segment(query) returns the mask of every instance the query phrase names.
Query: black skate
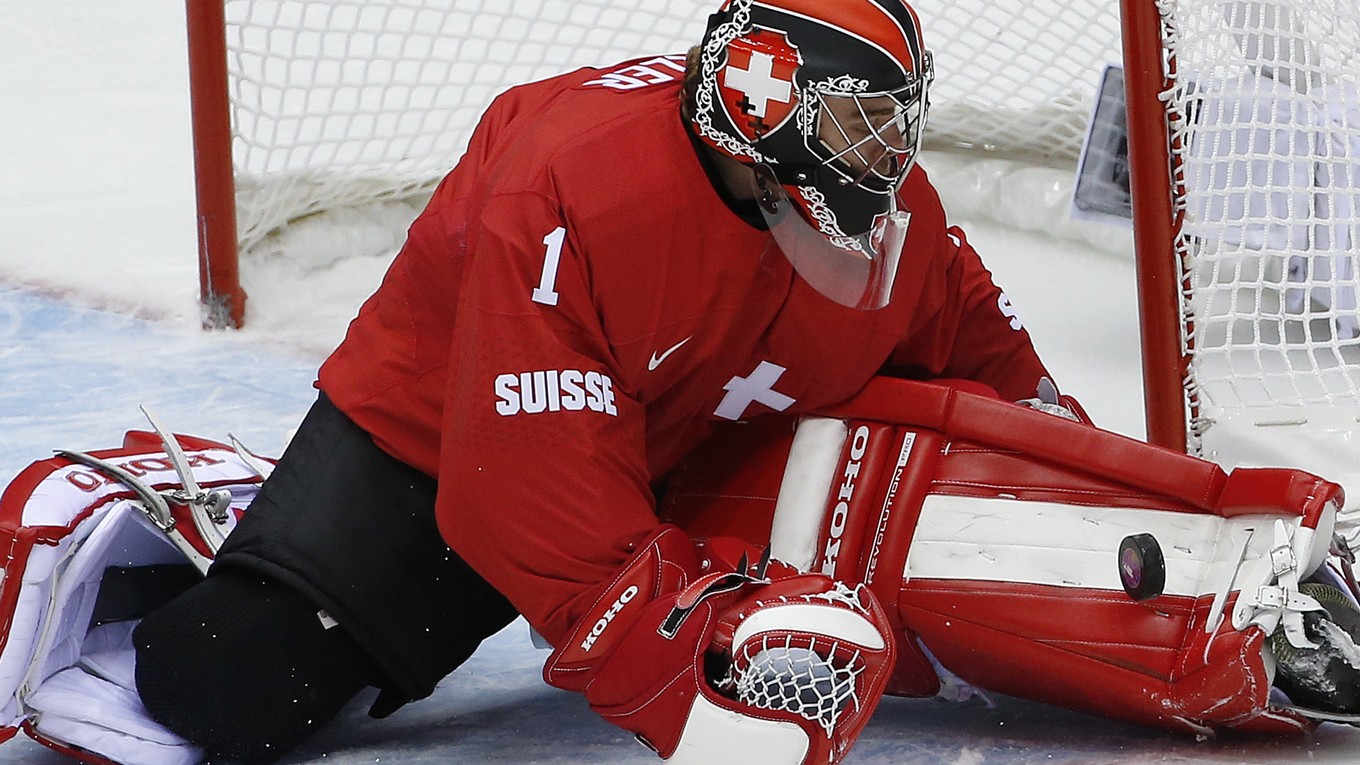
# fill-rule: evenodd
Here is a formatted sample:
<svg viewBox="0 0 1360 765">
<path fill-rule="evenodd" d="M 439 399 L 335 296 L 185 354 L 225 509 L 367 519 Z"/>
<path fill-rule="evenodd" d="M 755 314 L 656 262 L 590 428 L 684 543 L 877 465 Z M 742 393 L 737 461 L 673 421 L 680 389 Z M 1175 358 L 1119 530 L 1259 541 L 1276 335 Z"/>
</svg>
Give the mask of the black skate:
<svg viewBox="0 0 1360 765">
<path fill-rule="evenodd" d="M 1355 723 L 1351 716 L 1360 716 L 1360 625 L 1360 610 L 1336 587 L 1307 581 L 1299 586 L 1299 591 L 1316 599 L 1327 611 L 1309 611 L 1302 614 L 1305 634 L 1318 648 L 1298 648 L 1290 644 L 1281 625 L 1269 636 L 1268 644 L 1277 661 L 1274 685 L 1286 694 L 1303 714 L 1324 719 L 1335 719 Z"/>
</svg>

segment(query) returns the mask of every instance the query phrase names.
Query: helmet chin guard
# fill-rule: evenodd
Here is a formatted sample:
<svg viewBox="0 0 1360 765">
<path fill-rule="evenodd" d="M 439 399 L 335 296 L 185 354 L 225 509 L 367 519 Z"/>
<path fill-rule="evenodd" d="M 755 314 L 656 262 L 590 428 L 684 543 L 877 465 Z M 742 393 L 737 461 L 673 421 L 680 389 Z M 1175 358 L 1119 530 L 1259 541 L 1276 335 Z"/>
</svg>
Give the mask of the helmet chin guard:
<svg viewBox="0 0 1360 765">
<path fill-rule="evenodd" d="M 911 214 L 892 205 L 893 196 L 886 196 L 891 208 L 877 215 L 868 230 L 853 236 L 827 230 L 835 226 L 816 226 L 804 215 L 810 210 L 813 221 L 828 221 L 820 212 L 827 209 L 823 195 L 816 186 L 796 187 L 793 192 L 801 197 L 797 204 L 790 198 L 788 189 L 779 182 L 770 165 L 755 165 L 752 179 L 760 212 L 779 248 L 803 280 L 825 297 L 843 306 L 865 310 L 882 309 L 890 300 Z"/>
<path fill-rule="evenodd" d="M 752 168 L 761 210 L 786 255 L 807 283 L 839 304 L 867 309 L 882 307 L 890 297 L 909 215 L 898 209 L 897 192 L 916 161 L 927 113 L 933 67 L 914 12 L 901 0 L 729 0 L 710 20 L 700 51 L 700 69 L 692 120 L 694 132 L 713 149 Z"/>
</svg>

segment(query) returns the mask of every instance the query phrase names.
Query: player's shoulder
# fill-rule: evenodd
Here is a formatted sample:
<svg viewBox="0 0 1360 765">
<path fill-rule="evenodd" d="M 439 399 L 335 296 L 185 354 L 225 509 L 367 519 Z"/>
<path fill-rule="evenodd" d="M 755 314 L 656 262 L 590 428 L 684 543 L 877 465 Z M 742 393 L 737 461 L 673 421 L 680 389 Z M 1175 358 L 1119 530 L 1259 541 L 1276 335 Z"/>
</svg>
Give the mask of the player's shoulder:
<svg viewBox="0 0 1360 765">
<path fill-rule="evenodd" d="M 497 97 L 488 113 L 504 124 L 513 125 L 523 139 L 547 145 L 568 145 L 617 128 L 617 124 L 646 119 L 662 105 L 671 106 L 677 104 L 684 73 L 684 55 L 675 54 L 637 58 L 606 67 L 587 67 L 546 79 L 515 86 Z"/>
<path fill-rule="evenodd" d="M 664 198 L 675 174 L 687 172 L 694 153 L 682 127 L 680 103 L 684 61 L 679 55 L 634 59 L 609 67 L 584 69 L 513 88 L 502 95 L 484 117 L 476 143 L 480 150 L 469 153 L 483 183 L 476 188 L 484 200 L 507 195 L 541 197 L 546 203 L 570 206 L 578 213 L 618 217 L 621 207 L 633 200 Z"/>
<path fill-rule="evenodd" d="M 666 54 L 635 58 L 600 67 L 586 67 L 545 79 L 519 85 L 509 89 L 506 93 L 558 92 L 572 90 L 602 93 L 629 93 L 646 91 L 661 86 L 678 85 L 683 78 L 685 69 L 685 54 Z"/>
</svg>

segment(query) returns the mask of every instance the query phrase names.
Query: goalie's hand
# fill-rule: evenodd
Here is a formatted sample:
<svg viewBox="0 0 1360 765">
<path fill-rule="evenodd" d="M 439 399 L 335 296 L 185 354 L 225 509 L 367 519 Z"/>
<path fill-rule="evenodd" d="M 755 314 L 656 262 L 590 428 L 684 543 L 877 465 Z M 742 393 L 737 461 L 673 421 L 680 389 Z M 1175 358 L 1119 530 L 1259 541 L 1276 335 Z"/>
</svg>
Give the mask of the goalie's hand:
<svg viewBox="0 0 1360 765">
<path fill-rule="evenodd" d="M 1073 397 L 1059 393 L 1056 387 L 1049 378 L 1045 377 L 1040 380 L 1035 397 L 1021 400 L 1015 403 L 1029 407 L 1048 414 L 1061 417 L 1076 422 L 1087 424 L 1093 423 L 1079 402 Z"/>
<path fill-rule="evenodd" d="M 629 731 L 671 763 L 796 765 L 839 762 L 863 728 L 881 696 L 896 658 L 887 617 L 866 587 L 849 588 L 819 574 L 800 574 L 784 565 L 718 568 L 709 559 L 709 573 L 630 609 L 640 593 L 630 572 L 662 570 L 660 555 L 667 551 L 680 560 L 695 554 L 689 538 L 677 529 L 667 527 L 628 565 L 565 644 L 550 659 L 544 675 L 551 684 L 583 690 L 590 705 L 606 719 Z M 583 662 L 583 644 L 603 653 Z"/>
</svg>

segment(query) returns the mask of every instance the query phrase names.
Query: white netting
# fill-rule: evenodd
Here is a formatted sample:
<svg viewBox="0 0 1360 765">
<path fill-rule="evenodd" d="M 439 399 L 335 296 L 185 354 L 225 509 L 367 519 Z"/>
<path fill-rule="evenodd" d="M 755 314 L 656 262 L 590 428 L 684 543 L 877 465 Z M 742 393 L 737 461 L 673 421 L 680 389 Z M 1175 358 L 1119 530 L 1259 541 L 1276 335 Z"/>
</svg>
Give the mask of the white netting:
<svg viewBox="0 0 1360 765">
<path fill-rule="evenodd" d="M 1107 0 L 917 0 L 911 3 L 921 18 L 926 43 L 934 53 L 937 72 L 928 127 L 927 145 L 934 148 L 977 149 L 1008 158 L 1073 166 L 1080 151 L 1101 71 L 1108 64 L 1118 64 L 1122 58 L 1118 3 Z"/>
<path fill-rule="evenodd" d="M 243 252 L 251 249 L 274 229 L 316 212 L 423 195 L 456 163 L 479 116 L 493 96 L 512 84 L 545 77 L 583 65 L 609 63 L 643 52 L 669 53 L 701 31 L 703 20 L 692 3 L 528 0 L 225 0 L 238 198 L 238 234 Z"/>
<path fill-rule="evenodd" d="M 720 4 L 715 0 L 225 0 L 241 250 L 251 251 L 281 228 L 319 212 L 397 202 L 392 217 L 406 223 L 414 213 L 408 199 L 422 197 L 457 160 L 480 113 L 495 94 L 513 84 L 587 65 L 607 65 L 632 56 L 682 52 L 700 38 L 707 15 Z M 927 43 L 935 52 L 938 72 L 926 146 L 983 149 L 994 155 L 1070 165 L 1078 153 L 1100 68 L 1119 59 L 1118 10 L 1109 0 L 919 0 L 913 4 L 923 19 Z"/>
<path fill-rule="evenodd" d="M 739 663 L 734 670 L 737 699 L 758 708 L 790 712 L 820 725 L 830 737 L 837 720 L 846 708 L 858 708 L 857 678 L 863 669 L 857 653 L 846 655 L 832 642 L 820 647 L 815 641 L 786 634 L 775 637 L 765 636 L 758 639 L 746 651 L 750 659 Z"/>
<path fill-rule="evenodd" d="M 1190 443 L 1224 410 L 1285 405 L 1360 403 L 1360 344 L 1356 308 L 1357 277 L 1352 259 L 1360 218 L 1360 7 L 1353 0 L 1160 0 L 1174 87 L 1166 94 L 1177 170 L 1177 211 L 1184 214 L 1176 245 L 1187 275 L 1183 304 L 1192 363 L 1187 388 L 1198 411 Z"/>
</svg>

